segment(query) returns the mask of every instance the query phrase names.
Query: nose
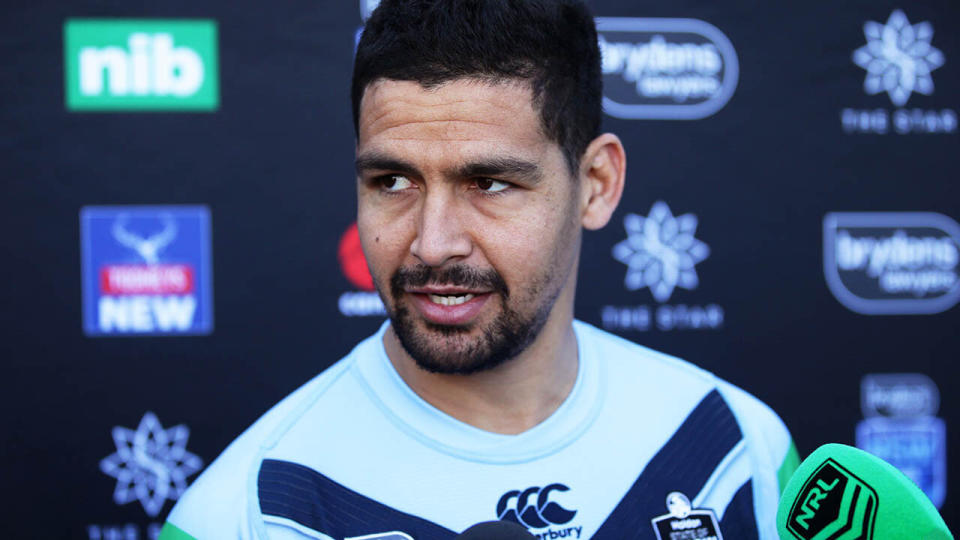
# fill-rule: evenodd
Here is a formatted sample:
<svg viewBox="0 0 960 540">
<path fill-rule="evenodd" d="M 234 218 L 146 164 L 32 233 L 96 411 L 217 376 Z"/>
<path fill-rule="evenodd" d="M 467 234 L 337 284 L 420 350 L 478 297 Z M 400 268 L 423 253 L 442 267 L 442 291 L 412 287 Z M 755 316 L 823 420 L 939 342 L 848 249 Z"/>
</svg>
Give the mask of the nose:
<svg viewBox="0 0 960 540">
<path fill-rule="evenodd" d="M 422 200 L 417 223 L 417 235 L 410 247 L 411 253 L 427 266 L 438 267 L 448 262 L 469 256 L 472 250 L 472 241 L 466 226 L 466 216 L 459 209 L 456 196 L 450 190 L 441 188 L 427 191 Z"/>
</svg>

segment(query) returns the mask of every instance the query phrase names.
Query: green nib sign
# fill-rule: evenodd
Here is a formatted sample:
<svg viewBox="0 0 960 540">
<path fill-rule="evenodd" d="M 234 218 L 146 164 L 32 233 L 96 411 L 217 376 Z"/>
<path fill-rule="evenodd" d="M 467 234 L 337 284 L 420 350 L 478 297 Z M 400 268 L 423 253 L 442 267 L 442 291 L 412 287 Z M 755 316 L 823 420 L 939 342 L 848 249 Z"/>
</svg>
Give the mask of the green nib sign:
<svg viewBox="0 0 960 540">
<path fill-rule="evenodd" d="M 214 111 L 219 105 L 219 76 L 216 22 L 208 20 L 107 19 L 70 19 L 64 23 L 64 40 L 66 79 L 66 106 L 69 111 L 142 111 L 153 110 Z"/>
</svg>

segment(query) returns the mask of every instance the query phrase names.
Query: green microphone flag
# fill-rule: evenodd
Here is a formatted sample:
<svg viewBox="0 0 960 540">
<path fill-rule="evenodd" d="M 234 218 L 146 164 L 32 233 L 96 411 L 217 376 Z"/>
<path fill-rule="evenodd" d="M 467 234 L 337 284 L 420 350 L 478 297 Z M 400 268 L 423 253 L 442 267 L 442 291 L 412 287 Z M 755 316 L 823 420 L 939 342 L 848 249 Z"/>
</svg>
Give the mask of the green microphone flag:
<svg viewBox="0 0 960 540">
<path fill-rule="evenodd" d="M 777 514 L 778 531 L 781 539 L 812 540 L 953 540 L 952 536 L 938 512 L 928 498 L 912 481 L 891 465 L 878 458 L 858 449 L 840 444 L 826 444 L 814 451 L 800 466 L 784 488 Z"/>
</svg>

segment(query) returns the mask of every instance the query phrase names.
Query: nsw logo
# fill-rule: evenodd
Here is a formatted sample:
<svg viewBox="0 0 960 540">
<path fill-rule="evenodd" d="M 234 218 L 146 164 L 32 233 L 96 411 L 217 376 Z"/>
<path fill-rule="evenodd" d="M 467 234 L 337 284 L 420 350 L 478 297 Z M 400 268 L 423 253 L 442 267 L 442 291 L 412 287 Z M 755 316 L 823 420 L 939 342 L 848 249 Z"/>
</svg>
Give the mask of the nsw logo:
<svg viewBox="0 0 960 540">
<path fill-rule="evenodd" d="M 960 301 L 960 281 L 957 274 L 960 261 L 960 225 L 945 215 L 929 212 L 894 212 L 882 213 L 865 212 L 861 213 L 828 213 L 824 219 L 824 270 L 828 288 L 842 304 L 853 311 L 867 315 L 888 314 L 933 314 L 949 309 Z"/>
<path fill-rule="evenodd" d="M 551 495 L 555 492 L 565 492 L 570 490 L 567 486 L 559 483 L 554 483 L 543 487 L 530 487 L 522 491 L 511 490 L 505 493 L 499 500 L 497 504 L 497 516 L 499 520 L 515 522 L 529 528 L 544 528 L 554 525 L 561 525 L 571 522 L 578 511 L 566 509 L 556 502 L 550 500 Z M 571 533 L 575 531 L 566 531 Z"/>
<path fill-rule="evenodd" d="M 843 531 L 850 531 L 849 536 L 869 540 L 873 537 L 874 524 L 877 512 L 878 498 L 873 488 L 848 471 L 832 459 L 827 459 L 808 480 L 799 493 L 791 508 L 786 527 L 797 539 L 810 540 L 817 538 L 838 538 Z"/>
<path fill-rule="evenodd" d="M 150 335 L 209 334 L 213 328 L 212 301 L 212 267 L 210 257 L 210 211 L 204 206 L 117 206 L 113 207 L 85 207 L 80 211 L 83 285 L 83 326 L 86 334 L 92 336 L 117 335 Z"/>
<path fill-rule="evenodd" d="M 602 60 L 604 94 L 603 103 L 605 112 L 614 117 L 626 119 L 663 119 L 686 120 L 701 119 L 713 115 L 727 103 L 736 89 L 739 73 L 738 59 L 734 47 L 726 36 L 713 25 L 697 19 L 597 17 L 596 21 Z"/>
<path fill-rule="evenodd" d="M 856 429 L 856 446 L 886 461 L 897 468 L 917 484 L 937 508 L 941 507 L 945 499 L 947 490 L 946 473 L 946 428 L 944 420 L 935 416 L 939 410 L 940 394 L 936 383 L 929 377 L 920 373 L 865 374 L 861 384 L 861 405 L 865 418 L 858 423 Z"/>
<path fill-rule="evenodd" d="M 217 28 L 214 21 L 205 20 L 95 19 L 70 19 L 64 25 L 66 84 L 66 105 L 69 110 L 86 111 L 129 110 L 215 110 L 219 103 Z"/>
</svg>

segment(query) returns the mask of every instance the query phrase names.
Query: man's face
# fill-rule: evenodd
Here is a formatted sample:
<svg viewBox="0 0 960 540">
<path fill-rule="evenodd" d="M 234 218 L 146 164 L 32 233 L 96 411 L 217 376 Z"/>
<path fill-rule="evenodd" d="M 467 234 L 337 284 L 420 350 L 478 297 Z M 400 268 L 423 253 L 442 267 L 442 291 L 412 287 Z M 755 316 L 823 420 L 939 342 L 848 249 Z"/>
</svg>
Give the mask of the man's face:
<svg viewBox="0 0 960 540">
<path fill-rule="evenodd" d="M 360 238 L 373 278 L 390 315 L 394 331 L 406 351 L 422 368 L 441 373 L 470 373 L 494 367 L 518 354 L 535 341 L 547 322 L 571 317 L 580 231 L 577 181 L 571 176 L 558 145 L 544 137 L 528 86 L 518 83 L 491 84 L 462 78 L 427 91 L 415 82 L 379 80 L 368 86 L 361 102 L 357 154 Z"/>
</svg>

